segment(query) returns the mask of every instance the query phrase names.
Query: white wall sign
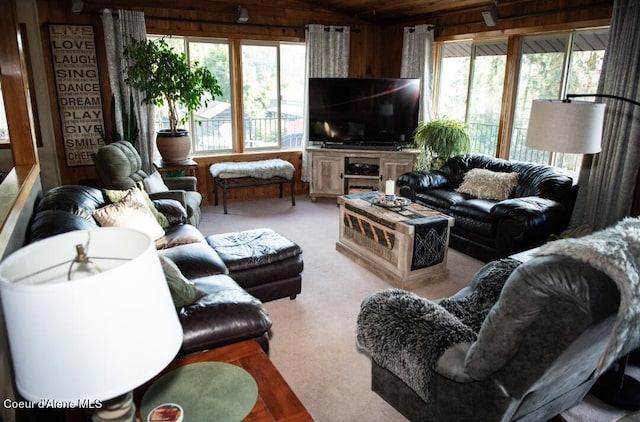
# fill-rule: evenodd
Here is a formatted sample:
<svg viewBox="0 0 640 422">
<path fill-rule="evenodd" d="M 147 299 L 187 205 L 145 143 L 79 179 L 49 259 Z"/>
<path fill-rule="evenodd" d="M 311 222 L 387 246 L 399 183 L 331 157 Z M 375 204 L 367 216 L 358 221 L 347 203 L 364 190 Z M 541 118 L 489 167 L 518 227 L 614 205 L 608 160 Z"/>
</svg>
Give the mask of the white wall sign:
<svg viewBox="0 0 640 422">
<path fill-rule="evenodd" d="M 65 25 L 51 24 L 49 28 L 53 63 L 66 160 L 67 166 L 92 165 L 91 154 L 104 144 L 99 133 L 103 131 L 104 123 L 93 26 L 86 25 Z"/>
</svg>

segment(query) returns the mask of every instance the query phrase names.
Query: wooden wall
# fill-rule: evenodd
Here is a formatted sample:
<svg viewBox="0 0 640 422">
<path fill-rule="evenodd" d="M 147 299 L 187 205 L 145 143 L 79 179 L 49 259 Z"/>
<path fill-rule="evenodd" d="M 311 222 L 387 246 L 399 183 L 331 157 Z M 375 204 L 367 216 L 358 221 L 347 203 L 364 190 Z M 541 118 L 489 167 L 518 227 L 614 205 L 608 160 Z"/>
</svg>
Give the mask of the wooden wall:
<svg viewBox="0 0 640 422">
<path fill-rule="evenodd" d="M 186 0 L 163 3 L 172 5 L 161 9 L 154 0 L 139 0 L 133 8 L 145 12 L 148 33 L 163 33 L 176 35 L 295 41 L 304 41 L 304 28 L 309 23 L 347 25 L 351 27 L 350 77 L 398 77 L 400 73 L 400 59 L 402 51 L 403 26 L 383 27 L 369 24 L 357 18 L 334 13 L 291 0 L 275 0 L 268 3 L 250 1 L 249 23 L 236 25 L 237 5 L 233 3 Z M 542 0 L 531 3 L 512 2 L 499 8 L 501 19 L 495 27 L 488 28 L 479 17 L 479 10 L 434 17 L 433 22 L 413 22 L 409 24 L 434 23 L 436 41 L 481 37 L 506 36 L 510 34 L 596 25 L 607 25 L 611 14 L 612 0 Z M 93 25 L 96 37 L 105 124 L 109 125 L 109 112 L 110 91 L 106 67 L 102 28 L 99 12 L 106 6 L 112 9 L 132 8 L 131 2 L 126 0 L 84 0 L 82 14 L 72 13 L 69 0 L 37 0 L 45 67 L 49 81 L 48 88 L 51 99 L 50 110 L 55 129 L 55 144 L 59 165 L 61 183 L 79 183 L 100 184 L 94 166 L 66 166 L 49 48 L 48 23 L 83 24 Z M 210 157 L 194 157 L 199 164 L 200 189 L 208 202 L 210 198 L 212 180 L 208 174 L 208 164 L 222 160 L 236 160 L 249 159 L 250 155 L 225 155 Z M 231 200 L 273 195 L 275 191 L 272 185 L 248 189 L 232 194 Z M 300 153 L 274 151 L 252 154 L 251 157 L 272 158 L 282 156 L 291 157 L 295 166 L 300 167 Z M 297 189 L 304 193 L 307 184 L 299 183 Z"/>
<path fill-rule="evenodd" d="M 28 99 L 28 79 L 25 73 L 23 51 L 19 42 L 19 33 L 14 0 L 2 0 L 0 4 L 0 26 L 3 30 L 3 34 L 0 38 L 0 74 L 5 104 L 11 107 L 5 107 L 11 140 L 11 150 L 13 157 L 14 167 L 0 184 L 0 260 L 22 246 L 33 206 L 41 190 L 40 184 L 38 160 L 33 129 L 30 118 L 30 103 Z M 3 311 L 0 306 L 0 396 L 3 400 L 16 398 L 13 383 L 11 360 L 5 327 Z M 15 420 L 15 410 L 4 405 L 0 410 L 0 420 L 11 422 Z"/>
<path fill-rule="evenodd" d="M 303 42 L 306 23 L 310 21 L 329 24 L 349 25 L 352 31 L 351 40 L 350 72 L 352 77 L 379 76 L 398 76 L 399 68 L 395 74 L 382 74 L 382 64 L 386 60 L 378 50 L 381 40 L 381 29 L 354 18 L 346 18 L 341 15 L 312 8 L 278 8 L 270 5 L 262 7 L 252 6 L 250 10 L 250 24 L 239 25 L 233 23 L 237 17 L 236 5 L 231 6 L 218 3 L 208 3 L 205 11 L 197 1 L 182 1 L 176 8 L 166 9 L 156 7 L 152 1 L 136 2 L 135 9 L 144 11 L 147 24 L 147 32 L 188 36 L 222 37 L 236 39 L 278 40 Z M 109 125 L 110 94 L 104 47 L 104 38 L 99 12 L 104 6 L 114 9 L 132 7 L 129 1 L 111 1 L 85 0 L 83 12 L 79 14 L 72 14 L 69 1 L 55 0 L 37 0 L 43 48 L 49 81 L 49 90 L 52 98 L 50 106 L 56 133 L 55 140 L 62 184 L 75 183 L 100 184 L 94 166 L 66 166 L 59 115 L 49 47 L 48 24 L 53 23 L 80 24 L 92 25 L 95 32 L 99 63 L 105 125 Z M 290 160 L 297 169 L 301 168 L 301 151 L 285 151 L 259 152 L 248 154 L 225 154 L 209 157 L 193 157 L 198 163 L 199 188 L 206 201 L 212 201 L 212 180 L 208 172 L 208 165 L 224 160 L 231 161 L 281 157 Z M 234 190 L 229 197 L 231 201 L 253 197 L 264 197 L 277 195 L 277 188 L 272 185 Z M 308 185 L 298 180 L 297 189 L 298 193 L 308 192 Z"/>
</svg>

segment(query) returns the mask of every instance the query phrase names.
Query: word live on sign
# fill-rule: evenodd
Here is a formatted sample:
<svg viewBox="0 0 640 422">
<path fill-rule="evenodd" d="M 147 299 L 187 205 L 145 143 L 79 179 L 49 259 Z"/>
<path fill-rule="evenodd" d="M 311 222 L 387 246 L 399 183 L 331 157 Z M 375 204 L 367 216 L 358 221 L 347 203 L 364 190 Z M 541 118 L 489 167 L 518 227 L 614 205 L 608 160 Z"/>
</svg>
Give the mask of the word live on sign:
<svg viewBox="0 0 640 422">
<path fill-rule="evenodd" d="M 94 32 L 93 27 L 88 25 L 75 25 L 51 24 L 49 28 L 52 55 L 65 152 L 66 162 L 68 166 L 89 165 L 93 164 L 91 156 L 104 143 L 99 134 L 103 131 L 104 123 Z"/>
</svg>

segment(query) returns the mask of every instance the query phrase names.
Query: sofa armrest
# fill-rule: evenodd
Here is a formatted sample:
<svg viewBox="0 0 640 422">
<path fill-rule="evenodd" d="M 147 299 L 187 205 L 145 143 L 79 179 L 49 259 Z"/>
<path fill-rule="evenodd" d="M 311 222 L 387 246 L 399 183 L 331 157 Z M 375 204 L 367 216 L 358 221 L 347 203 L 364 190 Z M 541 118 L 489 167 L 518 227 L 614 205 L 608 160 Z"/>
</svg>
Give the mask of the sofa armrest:
<svg viewBox="0 0 640 422">
<path fill-rule="evenodd" d="M 168 177 L 164 179 L 165 183 L 170 190 L 174 190 L 197 191 L 197 178 L 192 176 L 182 176 L 180 177 Z"/>
<path fill-rule="evenodd" d="M 545 242 L 551 234 L 557 234 L 565 229 L 566 219 L 566 207 L 557 201 L 534 196 L 529 196 L 504 200 L 496 204 L 491 210 L 491 214 L 498 219 L 496 238 L 499 251 L 508 254 L 537 246 Z"/>
<path fill-rule="evenodd" d="M 257 339 L 268 333 L 272 323 L 268 313 L 260 301 L 245 291 L 231 278 L 225 275 L 215 275 L 192 280 L 196 287 L 208 294 L 194 304 L 178 309 L 178 316 L 183 327 L 183 344 L 178 355 L 183 355 L 249 339 Z"/>
<path fill-rule="evenodd" d="M 428 172 L 422 171 L 415 171 L 401 174 L 397 180 L 398 187 L 403 187 L 405 186 L 410 188 L 417 193 L 431 189 L 451 187 L 452 185 L 450 180 L 447 175 L 439 171 L 432 171 Z"/>
<path fill-rule="evenodd" d="M 370 355 L 371 359 L 401 379 L 424 400 L 428 402 L 429 388 L 436 364 L 446 350 L 458 343 L 470 343 L 476 340 L 476 334 L 459 319 L 435 302 L 422 298 L 411 292 L 399 289 L 386 289 L 372 294 L 363 300 L 357 319 L 356 344 L 359 349 Z M 449 368 L 451 376 L 458 376 L 463 371 Z"/>
<path fill-rule="evenodd" d="M 229 274 L 228 269 L 217 253 L 208 244 L 201 242 L 195 242 L 193 243 L 186 243 L 163 249 L 159 249 L 158 253 L 173 261 L 178 267 L 180 271 L 187 279 L 191 280 L 212 275 L 223 274 Z"/>
<path fill-rule="evenodd" d="M 153 203 L 156 209 L 166 217 L 170 225 L 175 225 L 182 224 L 186 223 L 187 217 L 187 212 L 183 204 L 176 200 L 172 199 L 154 199 Z"/>
<path fill-rule="evenodd" d="M 170 190 L 168 191 L 163 191 L 149 194 L 149 196 L 152 201 L 161 200 L 173 200 L 177 201 L 186 209 L 186 194 L 184 190 Z"/>
</svg>

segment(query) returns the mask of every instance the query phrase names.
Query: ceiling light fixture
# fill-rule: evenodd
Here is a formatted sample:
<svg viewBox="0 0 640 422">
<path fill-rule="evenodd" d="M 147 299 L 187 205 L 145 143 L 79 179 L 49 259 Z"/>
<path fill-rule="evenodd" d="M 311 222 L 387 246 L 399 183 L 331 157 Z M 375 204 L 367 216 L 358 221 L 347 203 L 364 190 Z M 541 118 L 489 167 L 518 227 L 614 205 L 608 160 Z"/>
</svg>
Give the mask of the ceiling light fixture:
<svg viewBox="0 0 640 422">
<path fill-rule="evenodd" d="M 482 15 L 485 22 L 487 26 L 491 26 L 489 27 L 495 26 L 499 18 L 498 13 L 497 5 L 497 1 L 495 1 L 488 10 L 482 12 Z"/>
<path fill-rule="evenodd" d="M 248 12 L 246 8 L 239 5 L 237 8 L 238 13 L 238 17 L 237 22 L 240 23 L 245 23 L 249 20 Z"/>
</svg>

